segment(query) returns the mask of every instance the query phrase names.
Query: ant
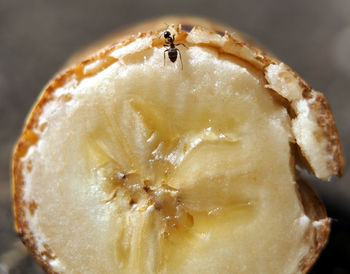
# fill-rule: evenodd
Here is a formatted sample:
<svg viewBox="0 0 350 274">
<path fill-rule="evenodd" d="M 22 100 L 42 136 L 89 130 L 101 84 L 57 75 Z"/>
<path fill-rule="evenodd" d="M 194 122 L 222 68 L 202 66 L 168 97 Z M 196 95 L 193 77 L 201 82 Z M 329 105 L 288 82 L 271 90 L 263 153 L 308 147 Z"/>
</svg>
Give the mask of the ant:
<svg viewBox="0 0 350 274">
<path fill-rule="evenodd" d="M 167 47 L 168 47 L 164 52 L 164 66 L 165 64 L 165 55 L 167 51 L 168 53 L 168 57 L 170 60 L 170 61 L 174 63 L 177 59 L 177 56 L 179 52 L 182 70 L 183 68 L 183 66 L 181 54 L 180 50 L 175 46 L 182 45 L 185 47 L 186 47 L 183 43 L 175 44 L 174 45 L 175 39 L 175 33 L 171 38 L 171 34 L 169 31 L 165 31 L 164 33 L 165 45 L 162 46 Z"/>
</svg>

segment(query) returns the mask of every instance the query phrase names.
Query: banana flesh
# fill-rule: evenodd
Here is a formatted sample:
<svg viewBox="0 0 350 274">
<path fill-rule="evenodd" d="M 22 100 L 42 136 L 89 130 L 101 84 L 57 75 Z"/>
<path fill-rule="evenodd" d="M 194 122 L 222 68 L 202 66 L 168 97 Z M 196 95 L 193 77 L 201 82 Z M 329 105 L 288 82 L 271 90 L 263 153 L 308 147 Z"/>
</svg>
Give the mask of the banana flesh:
<svg viewBox="0 0 350 274">
<path fill-rule="evenodd" d="M 220 54 L 214 49 L 196 46 L 181 50 L 184 62 L 182 71 L 179 63 L 163 65 L 163 48 L 148 48 L 139 53 L 122 58 L 104 70 L 73 85 L 67 85 L 55 91 L 57 97 L 68 94 L 72 97 L 67 103 L 55 99 L 46 105 L 38 123 L 46 125 L 37 144 L 29 150 L 23 162 L 33 167 L 25 176 L 25 200 L 37 202 L 38 206 L 28 225 L 39 241 L 38 246 L 49 245 L 52 251 L 51 266 L 59 272 L 90 273 L 294 273 L 299 262 L 309 251 L 309 240 L 304 239 L 311 225 L 304 213 L 295 188 L 294 169 L 290 148 L 291 136 L 291 121 L 286 110 L 266 87 L 264 75 L 252 66 L 237 58 Z"/>
</svg>

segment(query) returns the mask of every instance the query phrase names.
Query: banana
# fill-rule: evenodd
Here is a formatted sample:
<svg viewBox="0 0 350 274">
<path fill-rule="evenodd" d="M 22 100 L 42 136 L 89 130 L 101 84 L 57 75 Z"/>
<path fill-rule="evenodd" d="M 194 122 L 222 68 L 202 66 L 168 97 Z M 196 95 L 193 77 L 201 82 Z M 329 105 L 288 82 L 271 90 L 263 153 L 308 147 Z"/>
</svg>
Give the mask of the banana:
<svg viewBox="0 0 350 274">
<path fill-rule="evenodd" d="M 274 79 L 291 73 L 288 84 L 300 81 L 288 68 L 284 72 L 259 68 L 262 59 L 273 65 L 281 64 L 251 46 L 246 47 L 233 35 L 219 35 L 198 26 L 186 33 L 179 24 L 170 28 L 177 42 L 187 46 L 179 49 L 182 59 L 172 63 L 164 60 L 163 38 L 159 38 L 162 32 L 144 33 L 109 48 L 58 76 L 47 86 L 30 115 L 14 153 L 13 168 L 16 229 L 29 249 L 47 271 L 63 273 L 304 273 L 312 264 L 327 240 L 329 229 L 329 220 L 316 197 L 306 201 L 312 191 L 302 190 L 295 168 L 295 146 L 303 147 L 302 139 L 309 131 L 296 125 L 297 120 L 290 113 L 306 100 L 294 85 L 288 88 L 296 93 L 290 98 L 284 84 Z M 323 143 L 330 143 L 323 138 L 316 156 L 305 154 L 316 174 L 318 166 L 325 167 L 319 173 L 323 177 L 342 173 L 340 142 L 336 145 L 338 155 L 327 155 L 326 159 L 334 164 L 331 171 L 324 159 Z M 323 128 L 311 119 L 318 131 Z"/>
</svg>

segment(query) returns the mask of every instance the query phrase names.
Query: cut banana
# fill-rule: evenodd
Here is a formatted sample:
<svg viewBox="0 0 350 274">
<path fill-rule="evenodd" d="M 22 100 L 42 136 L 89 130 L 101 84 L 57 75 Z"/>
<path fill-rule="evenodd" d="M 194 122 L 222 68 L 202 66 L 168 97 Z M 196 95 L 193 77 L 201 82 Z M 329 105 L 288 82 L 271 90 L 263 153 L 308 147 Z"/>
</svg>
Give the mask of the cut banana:
<svg viewBox="0 0 350 274">
<path fill-rule="evenodd" d="M 295 168 L 295 147 L 299 147 L 303 156 L 317 176 L 324 178 L 342 173 L 344 163 L 339 140 L 332 115 L 327 107 L 317 109 L 320 94 L 312 90 L 285 65 L 257 49 L 242 42 L 241 36 L 227 33 L 223 36 L 198 26 L 184 32 L 179 24 L 169 28 L 176 38 L 176 43 L 184 43 L 186 47 L 179 47 L 183 64 L 183 71 L 179 59 L 174 63 L 164 59 L 162 32 L 144 33 L 109 48 L 58 76 L 47 86 L 30 115 L 14 153 L 13 168 L 16 229 L 29 249 L 48 272 L 67 273 L 304 273 L 313 263 L 328 238 L 329 221 L 322 206 L 313 192 L 297 180 Z M 318 122 L 318 114 L 328 114 L 327 125 L 334 125 L 333 132 Z"/>
</svg>

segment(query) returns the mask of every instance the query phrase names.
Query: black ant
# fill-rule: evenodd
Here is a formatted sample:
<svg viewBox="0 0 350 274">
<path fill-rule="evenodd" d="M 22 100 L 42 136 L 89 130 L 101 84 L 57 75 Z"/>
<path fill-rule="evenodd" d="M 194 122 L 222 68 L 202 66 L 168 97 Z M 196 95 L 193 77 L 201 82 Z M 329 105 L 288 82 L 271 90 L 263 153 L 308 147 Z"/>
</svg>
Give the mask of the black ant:
<svg viewBox="0 0 350 274">
<path fill-rule="evenodd" d="M 182 70 L 183 68 L 183 66 L 181 54 L 180 50 L 175 46 L 182 45 L 186 47 L 183 43 L 175 44 L 174 45 L 175 40 L 175 36 L 174 34 L 171 38 L 171 34 L 169 31 L 165 31 L 164 34 L 164 38 L 166 39 L 164 47 L 168 47 L 169 48 L 164 51 L 164 66 L 165 64 L 165 55 L 167 51 L 168 53 L 168 57 L 170 60 L 170 61 L 174 63 L 177 59 L 177 56 L 179 52 Z"/>
</svg>

